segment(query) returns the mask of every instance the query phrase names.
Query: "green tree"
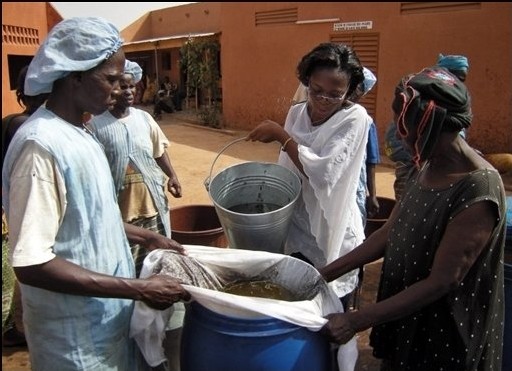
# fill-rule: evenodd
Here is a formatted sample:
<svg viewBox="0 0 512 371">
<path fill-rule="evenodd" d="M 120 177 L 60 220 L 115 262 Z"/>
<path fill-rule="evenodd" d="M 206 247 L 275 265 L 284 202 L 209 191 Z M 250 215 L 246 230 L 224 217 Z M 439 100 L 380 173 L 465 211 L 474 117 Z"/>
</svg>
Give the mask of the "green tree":
<svg viewBox="0 0 512 371">
<path fill-rule="evenodd" d="M 199 91 L 203 92 L 207 101 L 205 107 L 201 108 L 200 116 L 207 125 L 216 127 L 220 127 L 220 109 L 218 104 L 219 92 L 219 84 L 220 76 L 218 58 L 220 47 L 218 40 L 214 39 L 197 39 L 190 37 L 180 50 L 180 67 L 182 71 L 186 76 L 186 89 L 187 99 L 194 91 L 196 111 L 199 109 Z M 186 108 L 190 102 L 186 99 Z"/>
</svg>

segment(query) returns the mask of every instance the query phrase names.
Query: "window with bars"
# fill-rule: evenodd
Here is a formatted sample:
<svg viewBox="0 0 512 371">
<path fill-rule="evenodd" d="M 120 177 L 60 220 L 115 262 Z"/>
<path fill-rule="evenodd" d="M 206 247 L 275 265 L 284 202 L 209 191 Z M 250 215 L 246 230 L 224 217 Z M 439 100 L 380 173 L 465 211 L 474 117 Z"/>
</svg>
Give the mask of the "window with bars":
<svg viewBox="0 0 512 371">
<path fill-rule="evenodd" d="M 403 15 L 423 13 L 444 12 L 448 12 L 468 10 L 477 10 L 481 8 L 481 2 L 404 2 L 400 4 L 400 14 Z"/>
<path fill-rule="evenodd" d="M 281 25 L 286 24 L 294 24 L 298 19 L 298 7 L 282 9 L 275 10 L 265 11 L 260 11 L 255 13 L 255 26 Z"/>
</svg>

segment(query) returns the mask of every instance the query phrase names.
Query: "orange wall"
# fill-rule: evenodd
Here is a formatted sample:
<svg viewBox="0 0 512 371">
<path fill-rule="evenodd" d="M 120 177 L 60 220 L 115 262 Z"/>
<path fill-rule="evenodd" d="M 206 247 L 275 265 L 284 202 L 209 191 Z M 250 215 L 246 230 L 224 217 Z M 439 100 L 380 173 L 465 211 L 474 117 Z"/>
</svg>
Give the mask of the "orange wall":
<svg viewBox="0 0 512 371">
<path fill-rule="evenodd" d="M 466 55 L 470 61 L 470 71 L 467 81 L 472 97 L 474 120 L 469 133 L 469 143 L 483 152 L 512 152 L 512 49 L 512 3 L 485 2 L 469 4 L 463 9 L 402 15 L 400 11 L 401 4 L 430 4 L 434 3 L 284 2 L 273 3 L 269 2 L 203 2 L 159 10 L 145 14 L 121 33 L 127 42 L 182 34 L 206 32 L 220 32 L 223 103 L 223 119 L 226 127 L 249 130 L 267 117 L 283 123 L 298 82 L 294 73 L 300 57 L 319 43 L 329 41 L 332 36 L 342 35 L 344 31 L 333 31 L 333 23 L 272 25 L 255 27 L 255 12 L 297 8 L 298 21 L 315 19 L 338 18 L 340 22 L 373 21 L 372 29 L 364 32 L 379 33 L 379 41 L 376 95 L 376 119 L 381 145 L 385 129 L 391 118 L 390 106 L 396 81 L 403 75 L 436 63 L 438 53 Z M 39 30 L 39 40 L 43 39 L 51 26 L 60 19 L 58 13 L 46 9 L 48 3 L 10 3 L 2 2 L 2 25 L 21 25 Z M 9 90 L 7 54 L 33 55 L 38 47 L 2 43 L 2 115 L 19 111 L 13 92 Z M 179 48 L 180 43 L 174 42 L 171 48 Z M 173 81 L 177 76 L 168 71 Z"/>
<path fill-rule="evenodd" d="M 58 13 L 48 3 L 42 2 L 2 2 L 2 26 L 10 28 L 17 27 L 17 30 L 23 34 L 28 33 L 27 29 L 37 30 L 37 37 L 25 38 L 8 38 L 3 30 L 2 51 L 2 118 L 8 114 L 23 111 L 16 101 L 15 90 L 11 90 L 11 84 L 15 87 L 17 75 L 13 77 L 14 82 L 11 81 L 9 74 L 9 55 L 14 56 L 33 56 L 37 50 L 40 42 L 46 37 L 48 30 L 62 19 Z M 26 41 L 30 39 L 30 43 Z"/>
<path fill-rule="evenodd" d="M 215 2 L 203 2 L 162 9 L 150 12 L 146 14 L 120 32 L 126 41 L 133 41 L 177 35 L 185 35 L 189 33 L 197 33 L 218 32 L 219 30 L 221 3 Z"/>
<path fill-rule="evenodd" d="M 298 20 L 340 18 L 340 22 L 373 21 L 373 28 L 367 32 L 379 32 L 380 44 L 378 55 L 376 119 L 381 145 L 386 126 L 391 119 L 390 106 L 395 85 L 401 76 L 436 63 L 438 53 L 449 54 L 464 54 L 469 58 L 470 68 L 467 84 L 472 96 L 474 119 L 469 135 L 469 143 L 484 152 L 512 152 L 512 91 L 511 87 L 512 45 L 512 3 L 477 3 L 478 8 L 445 12 L 435 12 L 406 15 L 400 15 L 400 3 L 347 3 L 343 2 L 249 3 L 222 3 L 221 30 L 221 59 L 223 82 L 223 112 L 226 125 L 231 128 L 250 129 L 263 119 L 268 118 L 283 122 L 298 82 L 295 76 L 295 69 L 300 57 L 320 42 L 330 41 L 330 36 L 344 31 L 333 32 L 333 23 L 255 26 L 255 12 L 298 7 Z"/>
</svg>

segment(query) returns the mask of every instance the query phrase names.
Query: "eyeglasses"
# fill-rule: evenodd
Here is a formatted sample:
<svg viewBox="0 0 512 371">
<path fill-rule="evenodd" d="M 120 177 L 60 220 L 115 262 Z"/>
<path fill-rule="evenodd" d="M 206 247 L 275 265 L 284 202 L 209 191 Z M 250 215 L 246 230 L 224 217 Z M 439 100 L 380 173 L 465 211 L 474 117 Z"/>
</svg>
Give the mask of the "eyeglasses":
<svg viewBox="0 0 512 371">
<path fill-rule="evenodd" d="M 309 97 L 310 96 L 318 101 L 324 101 L 330 104 L 334 104 L 342 102 L 345 98 L 345 97 L 347 93 L 346 91 L 343 95 L 337 97 L 327 96 L 315 91 L 308 87 L 307 89 L 308 93 Z"/>
</svg>

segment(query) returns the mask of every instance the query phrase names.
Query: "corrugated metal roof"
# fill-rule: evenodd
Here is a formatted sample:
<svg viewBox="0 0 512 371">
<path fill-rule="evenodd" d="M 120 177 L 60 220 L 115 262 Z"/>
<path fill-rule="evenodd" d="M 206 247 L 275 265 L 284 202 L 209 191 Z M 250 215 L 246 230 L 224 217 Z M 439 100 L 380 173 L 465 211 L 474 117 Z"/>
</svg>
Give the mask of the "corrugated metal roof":
<svg viewBox="0 0 512 371">
<path fill-rule="evenodd" d="M 217 34 L 219 33 L 214 32 L 211 32 L 207 33 L 193 33 L 177 35 L 168 36 L 164 37 L 141 40 L 129 42 L 125 42 L 123 45 L 127 46 L 129 45 L 133 45 L 147 43 L 154 43 L 154 42 L 170 40 L 186 38 L 203 37 L 212 36 Z"/>
</svg>

